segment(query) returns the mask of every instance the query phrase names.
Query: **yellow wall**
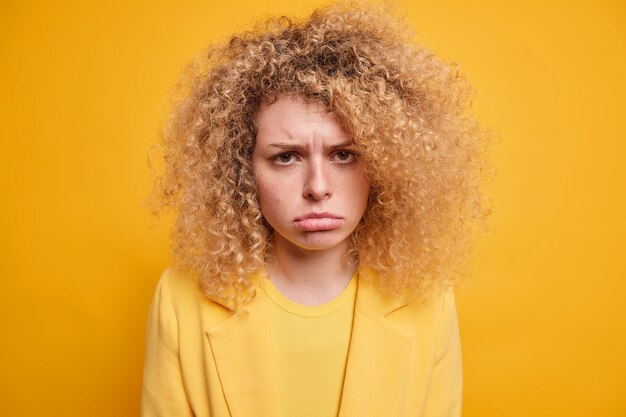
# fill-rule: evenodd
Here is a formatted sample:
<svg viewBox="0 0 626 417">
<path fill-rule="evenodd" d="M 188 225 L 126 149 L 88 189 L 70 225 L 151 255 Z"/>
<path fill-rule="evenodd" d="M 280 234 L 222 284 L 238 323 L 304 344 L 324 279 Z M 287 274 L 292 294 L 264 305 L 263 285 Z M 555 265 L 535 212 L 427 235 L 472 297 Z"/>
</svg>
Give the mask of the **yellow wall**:
<svg viewBox="0 0 626 417">
<path fill-rule="evenodd" d="M 136 416 L 141 379 L 145 319 L 154 284 L 169 261 L 166 223 L 154 223 L 142 205 L 150 183 L 146 151 L 156 140 L 170 90 L 185 62 L 200 48 L 254 17 L 273 13 L 300 13 L 316 3 L 310 0 L 196 2 L 167 1 L 39 2 L 28 0 L 5 2 L 0 6 L 0 313 L 0 416 Z M 465 366 L 465 416 L 626 416 L 626 406 L 626 256 L 625 188 L 626 5 L 621 1 L 430 1 L 407 1 L 407 13 L 426 43 L 445 58 L 459 62 L 478 92 L 476 112 L 502 136 L 493 158 L 500 174 L 493 186 L 492 231 L 479 247 L 474 280 L 459 291 L 458 297 Z"/>
</svg>

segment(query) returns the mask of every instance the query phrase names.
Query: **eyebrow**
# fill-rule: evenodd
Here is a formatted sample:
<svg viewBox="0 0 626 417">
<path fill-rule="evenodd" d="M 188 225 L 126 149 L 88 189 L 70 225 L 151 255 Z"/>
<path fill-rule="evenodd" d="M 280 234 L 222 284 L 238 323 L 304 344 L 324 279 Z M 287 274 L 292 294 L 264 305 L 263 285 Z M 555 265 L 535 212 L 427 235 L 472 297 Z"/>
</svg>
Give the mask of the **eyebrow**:
<svg viewBox="0 0 626 417">
<path fill-rule="evenodd" d="M 300 145 L 287 143 L 278 142 L 269 144 L 270 147 L 275 147 L 284 150 L 295 150 L 300 151 L 304 150 L 304 147 Z M 352 141 L 350 141 L 339 143 L 326 148 L 332 150 L 340 148 L 345 148 L 350 147 L 355 145 Z"/>
</svg>

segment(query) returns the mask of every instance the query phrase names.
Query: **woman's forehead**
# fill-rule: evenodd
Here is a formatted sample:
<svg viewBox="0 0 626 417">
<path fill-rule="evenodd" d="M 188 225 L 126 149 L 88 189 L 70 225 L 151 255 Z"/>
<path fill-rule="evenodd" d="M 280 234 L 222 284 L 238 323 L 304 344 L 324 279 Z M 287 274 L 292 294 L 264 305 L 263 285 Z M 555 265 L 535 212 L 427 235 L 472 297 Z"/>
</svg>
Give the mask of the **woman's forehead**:
<svg viewBox="0 0 626 417">
<path fill-rule="evenodd" d="M 273 102 L 261 107 L 256 118 L 257 143 L 264 145 L 274 142 L 287 143 L 321 139 L 325 141 L 346 143 L 351 140 L 334 115 L 328 111 L 326 107 L 319 103 L 313 102 L 307 102 L 298 96 L 282 96 Z"/>
</svg>

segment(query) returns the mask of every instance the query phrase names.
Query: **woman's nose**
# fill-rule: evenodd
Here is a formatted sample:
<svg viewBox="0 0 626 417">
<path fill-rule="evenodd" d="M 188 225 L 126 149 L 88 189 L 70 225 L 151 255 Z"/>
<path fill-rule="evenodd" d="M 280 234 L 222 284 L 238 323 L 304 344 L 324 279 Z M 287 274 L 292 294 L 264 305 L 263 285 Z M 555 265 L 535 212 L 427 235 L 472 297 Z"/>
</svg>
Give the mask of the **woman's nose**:
<svg viewBox="0 0 626 417">
<path fill-rule="evenodd" d="M 322 161 L 310 160 L 306 172 L 306 176 L 303 189 L 303 197 L 307 199 L 318 200 L 323 200 L 328 198 L 332 195 L 331 182 L 329 176 L 329 167 Z"/>
</svg>

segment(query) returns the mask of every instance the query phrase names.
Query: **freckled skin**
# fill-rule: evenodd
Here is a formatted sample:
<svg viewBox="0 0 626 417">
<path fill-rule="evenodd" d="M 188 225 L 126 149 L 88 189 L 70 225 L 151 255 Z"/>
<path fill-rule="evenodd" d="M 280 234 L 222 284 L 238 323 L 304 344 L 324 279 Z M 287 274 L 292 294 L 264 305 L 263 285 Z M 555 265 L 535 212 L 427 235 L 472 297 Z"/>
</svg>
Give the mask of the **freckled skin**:
<svg viewBox="0 0 626 417">
<path fill-rule="evenodd" d="M 252 159 L 255 180 L 258 186 L 263 215 L 276 232 L 275 237 L 290 248 L 301 252 L 345 249 L 347 239 L 357 226 L 365 210 L 369 192 L 369 184 L 362 164 L 349 137 L 334 117 L 322 105 L 306 103 L 298 97 L 282 96 L 272 104 L 262 106 L 257 115 L 257 135 Z"/>
</svg>

